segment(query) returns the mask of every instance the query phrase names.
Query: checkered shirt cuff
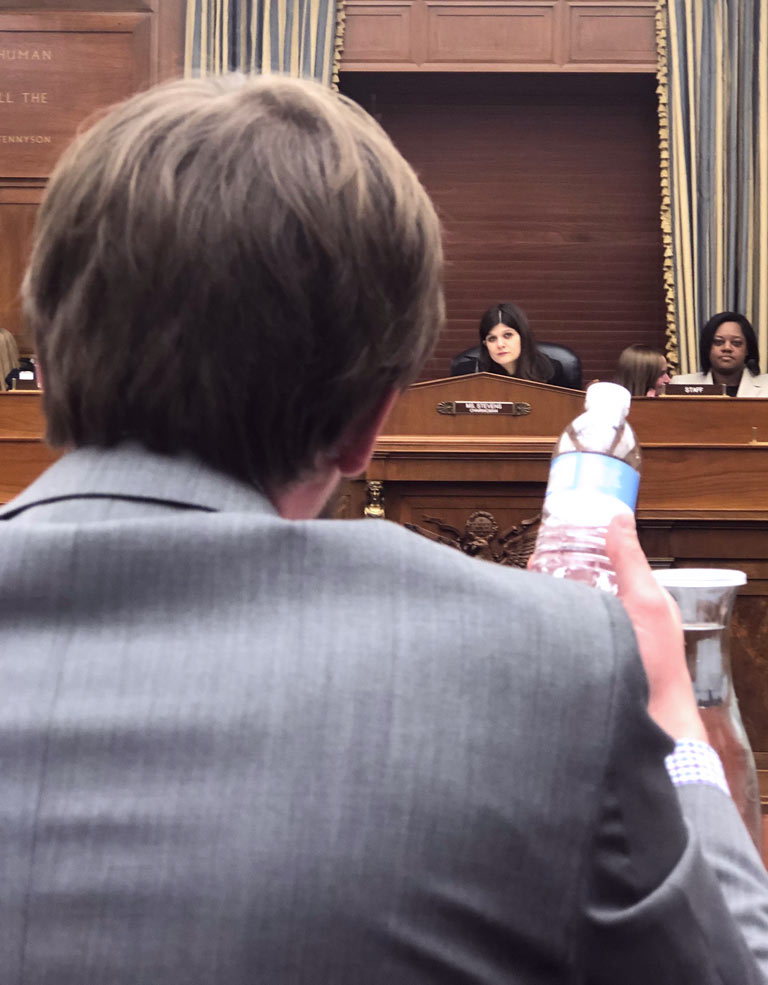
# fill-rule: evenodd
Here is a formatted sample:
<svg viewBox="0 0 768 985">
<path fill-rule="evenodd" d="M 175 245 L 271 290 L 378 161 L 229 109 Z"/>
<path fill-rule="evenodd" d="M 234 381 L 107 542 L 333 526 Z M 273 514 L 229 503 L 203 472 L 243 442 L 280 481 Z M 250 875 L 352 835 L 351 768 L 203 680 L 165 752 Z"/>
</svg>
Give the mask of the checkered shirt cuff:
<svg viewBox="0 0 768 985">
<path fill-rule="evenodd" d="M 717 787 L 730 797 L 730 792 L 719 756 L 711 746 L 704 741 L 689 739 L 681 739 L 676 742 L 674 752 L 665 758 L 665 765 L 672 782 L 676 786 L 693 783 L 701 783 Z"/>
</svg>

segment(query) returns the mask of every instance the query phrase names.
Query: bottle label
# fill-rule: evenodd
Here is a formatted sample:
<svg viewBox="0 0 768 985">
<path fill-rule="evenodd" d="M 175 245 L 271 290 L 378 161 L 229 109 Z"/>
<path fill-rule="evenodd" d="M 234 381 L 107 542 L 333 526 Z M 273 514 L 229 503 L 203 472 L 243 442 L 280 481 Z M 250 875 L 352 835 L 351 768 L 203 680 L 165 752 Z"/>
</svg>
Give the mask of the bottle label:
<svg viewBox="0 0 768 985">
<path fill-rule="evenodd" d="M 546 494 L 547 506 L 551 497 L 556 497 L 560 494 L 578 493 L 580 499 L 586 496 L 594 496 L 600 498 L 606 496 L 619 501 L 633 511 L 636 503 L 640 476 L 634 468 L 625 462 L 601 453 L 585 452 L 567 452 L 556 457 L 552 462 Z"/>
</svg>

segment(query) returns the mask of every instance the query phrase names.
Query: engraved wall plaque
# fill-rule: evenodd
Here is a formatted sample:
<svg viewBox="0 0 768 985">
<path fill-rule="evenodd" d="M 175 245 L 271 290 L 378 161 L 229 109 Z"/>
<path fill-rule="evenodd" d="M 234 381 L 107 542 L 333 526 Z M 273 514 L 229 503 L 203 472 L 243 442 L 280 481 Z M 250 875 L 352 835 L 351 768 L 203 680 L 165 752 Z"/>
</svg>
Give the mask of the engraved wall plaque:
<svg viewBox="0 0 768 985">
<path fill-rule="evenodd" d="M 0 12 L 0 178 L 44 178 L 49 175 L 55 162 L 82 124 L 98 110 L 127 97 L 150 81 L 150 13 L 97 14 L 84 12 L 40 15 Z"/>
</svg>

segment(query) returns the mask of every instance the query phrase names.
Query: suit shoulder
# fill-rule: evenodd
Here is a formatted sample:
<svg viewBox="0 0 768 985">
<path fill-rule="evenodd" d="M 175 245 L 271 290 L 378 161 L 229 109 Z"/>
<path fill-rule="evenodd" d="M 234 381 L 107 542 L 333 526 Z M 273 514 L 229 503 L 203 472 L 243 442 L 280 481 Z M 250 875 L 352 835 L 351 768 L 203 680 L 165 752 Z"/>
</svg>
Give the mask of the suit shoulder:
<svg viewBox="0 0 768 985">
<path fill-rule="evenodd" d="M 341 550 L 345 557 L 346 580 L 357 591 L 372 580 L 387 586 L 382 590 L 391 604 L 409 606 L 409 601 L 451 614 L 448 622 L 469 620 L 478 625 L 475 631 L 490 646 L 510 647 L 522 640 L 538 640 L 541 645 L 540 661 L 574 665 L 574 671 L 589 675 L 600 665 L 599 673 L 606 673 L 606 664 L 635 653 L 634 635 L 623 608 L 616 599 L 576 583 L 469 556 L 457 548 L 434 542 L 389 521 L 320 521 L 313 525 L 313 535 L 321 535 L 329 551 Z M 575 665 L 590 658 L 592 663 L 583 663 L 579 672 Z"/>
</svg>

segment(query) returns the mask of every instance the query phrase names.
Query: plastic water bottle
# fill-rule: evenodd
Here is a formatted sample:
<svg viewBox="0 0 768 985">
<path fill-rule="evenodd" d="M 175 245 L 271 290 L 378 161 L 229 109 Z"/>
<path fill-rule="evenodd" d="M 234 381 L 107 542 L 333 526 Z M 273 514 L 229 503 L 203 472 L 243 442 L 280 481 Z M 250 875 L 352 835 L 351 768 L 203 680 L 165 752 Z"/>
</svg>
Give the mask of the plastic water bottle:
<svg viewBox="0 0 768 985">
<path fill-rule="evenodd" d="M 637 496 L 641 455 L 633 431 L 626 421 L 631 399 L 628 389 L 612 383 L 595 383 L 587 389 L 585 412 L 568 425 L 554 449 L 541 523 L 533 556 L 530 565 L 531 570 L 571 579 L 615 594 L 617 589 L 615 576 L 605 552 L 605 539 L 608 525 L 615 515 L 633 512 Z"/>
</svg>

